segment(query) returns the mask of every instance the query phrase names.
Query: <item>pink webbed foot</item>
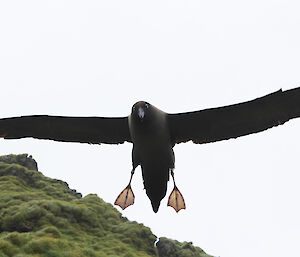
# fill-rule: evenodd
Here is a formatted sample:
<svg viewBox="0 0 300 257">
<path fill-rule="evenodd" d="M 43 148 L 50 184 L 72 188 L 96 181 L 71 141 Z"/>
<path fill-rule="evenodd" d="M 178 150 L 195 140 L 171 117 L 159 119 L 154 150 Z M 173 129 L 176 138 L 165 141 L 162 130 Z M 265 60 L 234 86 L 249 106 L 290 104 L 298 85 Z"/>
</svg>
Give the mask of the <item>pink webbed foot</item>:
<svg viewBox="0 0 300 257">
<path fill-rule="evenodd" d="M 119 195 L 115 201 L 114 204 L 120 206 L 123 210 L 129 206 L 134 204 L 134 199 L 135 197 L 130 185 L 128 185 Z"/>
<path fill-rule="evenodd" d="M 172 207 L 177 213 L 181 210 L 184 209 L 186 209 L 186 207 L 184 199 L 181 193 L 177 187 L 175 182 L 174 173 L 174 169 L 171 169 L 171 175 L 173 179 L 174 184 L 174 188 L 170 195 L 168 200 L 168 204 L 167 205 Z"/>
<path fill-rule="evenodd" d="M 168 200 L 168 204 L 167 205 L 172 207 L 177 213 L 181 210 L 186 208 L 184 199 L 182 195 L 176 186 L 177 185 L 175 185 L 173 190 L 170 195 Z"/>
</svg>

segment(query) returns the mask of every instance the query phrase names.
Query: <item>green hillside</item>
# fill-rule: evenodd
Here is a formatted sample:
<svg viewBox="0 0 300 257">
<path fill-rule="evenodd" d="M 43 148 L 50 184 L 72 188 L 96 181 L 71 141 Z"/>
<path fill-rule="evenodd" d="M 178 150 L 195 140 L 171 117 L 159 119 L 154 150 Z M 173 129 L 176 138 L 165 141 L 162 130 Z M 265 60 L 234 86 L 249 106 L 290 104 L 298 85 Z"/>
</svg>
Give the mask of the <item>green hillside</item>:
<svg viewBox="0 0 300 257">
<path fill-rule="evenodd" d="M 191 243 L 180 243 L 176 241 L 164 238 L 160 239 L 156 247 L 154 244 L 157 239 L 150 229 L 141 224 L 129 221 L 110 204 L 106 203 L 96 195 L 88 195 L 84 197 L 79 193 L 69 188 L 67 183 L 46 177 L 37 171 L 37 165 L 31 156 L 24 155 L 10 155 L 0 157 L 0 190 L 1 194 L 0 201 L 0 256 L 29 257 L 35 256 L 52 257 L 57 256 L 61 257 L 116 256 L 139 257 L 154 256 L 173 257 L 189 256 L 210 257 L 198 247 L 194 247 Z"/>
</svg>

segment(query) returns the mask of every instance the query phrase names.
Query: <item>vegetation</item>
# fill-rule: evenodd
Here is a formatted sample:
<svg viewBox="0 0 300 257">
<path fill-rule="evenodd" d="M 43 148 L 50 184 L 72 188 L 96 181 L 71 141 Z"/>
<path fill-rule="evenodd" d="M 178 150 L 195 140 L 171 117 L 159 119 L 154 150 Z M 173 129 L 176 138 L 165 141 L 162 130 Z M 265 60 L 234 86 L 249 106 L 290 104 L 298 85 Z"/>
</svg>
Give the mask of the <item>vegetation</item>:
<svg viewBox="0 0 300 257">
<path fill-rule="evenodd" d="M 12 256 L 19 257 L 40 256 L 51 257 L 58 256 L 62 257 L 115 256 L 133 257 L 154 256 L 189 256 L 210 257 L 199 248 L 194 246 L 190 243 L 181 243 L 161 237 L 156 248 L 154 244 L 157 239 L 152 233 L 150 229 L 138 223 L 129 221 L 124 217 L 111 205 L 105 202 L 96 195 L 88 195 L 84 198 L 75 190 L 71 190 L 65 182 L 45 177 L 37 170 L 37 165 L 31 156 L 24 155 L 12 155 L 0 157 L 0 251 L 0 257 Z"/>
<path fill-rule="evenodd" d="M 201 248 L 193 246 L 192 242 L 187 242 L 181 243 L 175 240 L 168 239 L 168 238 L 163 237 L 161 238 L 160 238 L 156 245 L 157 246 L 158 254 L 159 257 L 171 257 L 169 256 L 176 257 L 185 257 L 183 256 L 190 257 L 213 257 L 211 256 L 206 254 Z"/>
</svg>

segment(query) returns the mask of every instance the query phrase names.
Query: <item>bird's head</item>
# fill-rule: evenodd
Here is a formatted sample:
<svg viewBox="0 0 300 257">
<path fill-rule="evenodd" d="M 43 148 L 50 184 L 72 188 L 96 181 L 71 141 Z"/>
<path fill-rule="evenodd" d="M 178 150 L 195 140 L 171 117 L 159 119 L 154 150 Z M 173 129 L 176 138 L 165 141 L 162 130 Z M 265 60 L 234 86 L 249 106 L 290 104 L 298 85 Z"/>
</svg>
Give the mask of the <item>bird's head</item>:
<svg viewBox="0 0 300 257">
<path fill-rule="evenodd" d="M 143 101 L 138 101 L 140 102 L 135 103 L 132 108 L 132 113 L 130 114 L 142 122 L 146 119 L 147 119 L 149 113 L 151 109 L 151 105 L 147 102 Z"/>
</svg>

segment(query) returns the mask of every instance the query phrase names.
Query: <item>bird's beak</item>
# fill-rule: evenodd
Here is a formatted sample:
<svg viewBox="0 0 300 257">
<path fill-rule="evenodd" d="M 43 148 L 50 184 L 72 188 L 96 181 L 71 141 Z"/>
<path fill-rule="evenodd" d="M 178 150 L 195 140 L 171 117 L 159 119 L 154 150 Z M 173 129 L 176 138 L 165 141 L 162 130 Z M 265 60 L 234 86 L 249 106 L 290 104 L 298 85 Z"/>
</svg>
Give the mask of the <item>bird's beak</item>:
<svg viewBox="0 0 300 257">
<path fill-rule="evenodd" d="M 140 107 L 138 109 L 138 115 L 140 119 L 143 119 L 145 115 L 144 109 Z"/>
</svg>

